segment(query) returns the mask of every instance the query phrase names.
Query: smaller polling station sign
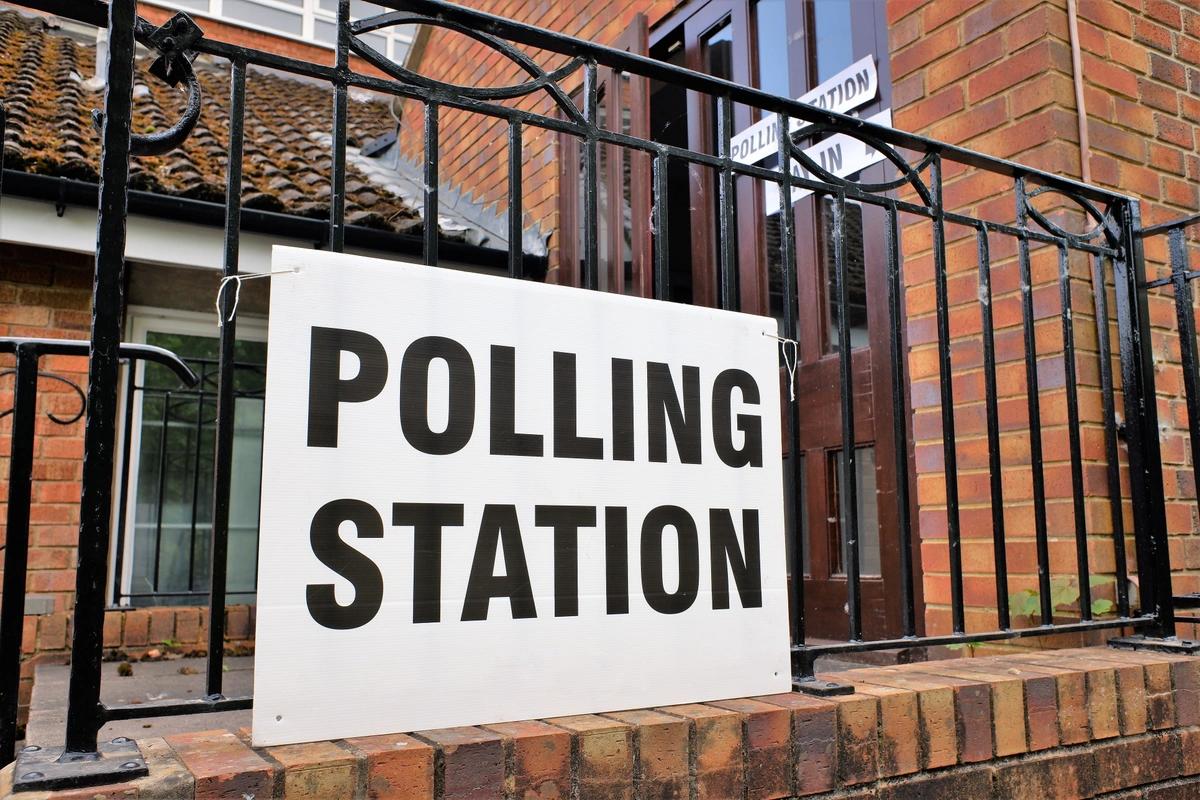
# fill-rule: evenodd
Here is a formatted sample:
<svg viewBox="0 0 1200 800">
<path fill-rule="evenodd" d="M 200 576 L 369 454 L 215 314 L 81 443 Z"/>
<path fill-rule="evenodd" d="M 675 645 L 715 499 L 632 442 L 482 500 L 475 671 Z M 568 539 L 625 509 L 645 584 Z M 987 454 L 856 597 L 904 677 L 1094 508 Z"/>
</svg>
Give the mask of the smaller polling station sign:
<svg viewBox="0 0 1200 800">
<path fill-rule="evenodd" d="M 351 255 L 276 247 L 273 260 L 263 454 L 253 742 L 268 745 L 675 704 L 787 691 L 790 685 L 778 350 L 773 319 Z"/>
</svg>

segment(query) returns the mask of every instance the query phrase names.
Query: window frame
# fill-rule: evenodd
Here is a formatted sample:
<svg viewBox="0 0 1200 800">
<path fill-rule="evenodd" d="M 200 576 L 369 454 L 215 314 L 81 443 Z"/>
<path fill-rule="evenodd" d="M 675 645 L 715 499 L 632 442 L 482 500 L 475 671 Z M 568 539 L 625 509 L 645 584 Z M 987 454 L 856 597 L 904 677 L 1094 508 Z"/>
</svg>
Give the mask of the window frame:
<svg viewBox="0 0 1200 800">
<path fill-rule="evenodd" d="M 109 560 L 108 581 L 109 595 L 120 608 L 138 608 L 141 604 L 129 596 L 132 589 L 133 561 L 136 533 L 136 513 L 144 398 L 144 393 L 136 392 L 128 430 L 125 426 L 127 394 L 122 390 L 117 412 L 119 421 L 116 441 L 120 443 L 114 480 L 115 489 L 119 487 L 121 475 L 125 475 L 127 490 L 123 509 L 114 503 L 110 529 L 121 538 L 121 574 L 117 573 L 117 555 L 115 546 Z M 126 314 L 126 341 L 144 344 L 150 332 L 201 336 L 214 338 L 218 335 L 217 314 L 146 306 L 130 305 Z M 238 339 L 259 342 L 267 342 L 267 317 L 241 312 L 238 316 Z M 145 363 L 138 361 L 134 367 L 134 380 L 140 385 L 144 380 Z M 127 466 L 123 445 L 128 435 L 129 441 Z M 129 365 L 122 365 L 123 381 L 128 379 Z M 125 524 L 123 530 L 117 531 L 123 515 Z M 194 605 L 183 601 L 173 606 Z"/>
<path fill-rule="evenodd" d="M 301 33 L 297 34 L 229 16 L 224 13 L 223 0 L 198 0 L 207 8 L 198 9 L 188 3 L 177 0 L 149 0 L 149 4 L 172 10 L 183 11 L 193 16 L 210 19 L 254 31 L 311 45 L 332 51 L 336 49 L 336 44 L 322 41 L 316 38 L 316 24 L 318 20 L 336 24 L 336 14 L 322 9 L 318 0 L 302 0 L 302 5 L 298 6 L 278 0 L 243 0 L 249 3 L 275 11 L 282 11 L 301 17 Z M 407 63 L 408 54 L 412 52 L 416 36 L 393 30 L 380 30 L 371 34 L 384 37 L 387 41 L 385 56 L 390 60 L 403 65 Z M 397 59 L 396 55 L 403 46 L 402 58 Z"/>
</svg>

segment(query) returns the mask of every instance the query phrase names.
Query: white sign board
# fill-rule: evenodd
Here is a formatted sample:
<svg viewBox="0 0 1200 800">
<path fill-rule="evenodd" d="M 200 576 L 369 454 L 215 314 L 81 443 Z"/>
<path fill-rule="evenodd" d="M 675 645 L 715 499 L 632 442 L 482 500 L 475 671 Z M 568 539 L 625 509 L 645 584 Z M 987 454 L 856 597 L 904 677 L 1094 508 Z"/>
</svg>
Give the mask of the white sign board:
<svg viewBox="0 0 1200 800">
<path fill-rule="evenodd" d="M 797 101 L 838 113 L 846 113 L 873 101 L 878 91 L 878 79 L 874 57 L 866 56 L 799 97 Z M 741 131 L 733 135 L 730 141 L 730 157 L 739 163 L 752 164 L 778 152 L 778 116 L 772 113 Z M 793 118 L 789 122 L 789 131 L 793 134 L 809 124 L 805 121 Z"/>
<path fill-rule="evenodd" d="M 845 178 L 882 161 L 886 158 L 883 154 L 861 141 L 845 134 L 835 134 L 805 149 L 804 153 L 823 169 L 840 178 Z M 764 212 L 768 216 L 778 212 L 780 207 L 780 191 L 777 184 L 769 183 L 764 186 L 765 195 Z M 790 163 L 792 175 L 813 180 L 821 180 L 820 176 L 811 174 L 802 164 L 793 159 Z M 864 121 L 890 127 L 892 122 L 890 108 L 868 117 Z M 792 188 L 792 204 L 811 194 L 812 190 L 805 188 Z"/>
<path fill-rule="evenodd" d="M 273 269 L 271 300 L 264 436 L 253 742 L 264 745 L 634 708 L 787 691 L 790 685 L 777 349 L 773 319 L 346 255 L 275 247 Z"/>
</svg>

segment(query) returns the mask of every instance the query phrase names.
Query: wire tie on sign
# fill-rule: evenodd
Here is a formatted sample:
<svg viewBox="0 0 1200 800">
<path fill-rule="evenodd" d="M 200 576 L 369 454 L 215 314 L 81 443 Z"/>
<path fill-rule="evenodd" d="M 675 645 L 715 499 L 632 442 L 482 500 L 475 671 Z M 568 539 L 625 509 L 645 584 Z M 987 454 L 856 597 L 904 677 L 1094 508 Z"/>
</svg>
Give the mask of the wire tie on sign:
<svg viewBox="0 0 1200 800">
<path fill-rule="evenodd" d="M 798 344 L 797 340 L 763 332 L 763 336 L 776 339 L 780 344 L 783 360 L 789 376 L 788 386 L 790 402 L 795 402 L 795 381 L 798 364 Z"/>
<path fill-rule="evenodd" d="M 236 274 L 223 277 L 220 282 L 216 296 L 215 304 L 218 321 L 218 328 L 223 327 L 224 321 L 233 321 L 240 298 L 240 290 L 243 281 L 285 274 L 299 273 L 299 269 L 294 267 L 290 269 L 258 273 Z M 231 282 L 235 284 L 235 291 L 233 303 L 227 318 L 223 318 L 221 307 L 221 301 L 226 285 Z"/>
</svg>

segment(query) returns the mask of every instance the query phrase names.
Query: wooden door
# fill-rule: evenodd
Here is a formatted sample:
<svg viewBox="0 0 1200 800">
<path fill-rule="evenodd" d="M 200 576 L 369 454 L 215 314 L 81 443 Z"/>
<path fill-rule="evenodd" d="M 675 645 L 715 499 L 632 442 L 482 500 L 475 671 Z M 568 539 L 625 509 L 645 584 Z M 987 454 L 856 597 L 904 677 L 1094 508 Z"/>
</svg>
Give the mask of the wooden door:
<svg viewBox="0 0 1200 800">
<path fill-rule="evenodd" d="M 832 304 L 831 198 L 812 195 L 795 203 L 797 329 L 788 335 L 800 343 L 795 393 L 801 419 L 798 454 L 783 452 L 785 459 L 802 473 L 799 520 L 791 520 L 790 538 L 805 550 L 806 626 L 811 637 L 844 639 L 848 632 L 841 470 L 843 442 L 836 307 Z M 881 93 L 874 103 L 859 110 L 863 117 L 888 107 L 887 34 L 882 3 L 779 0 L 711 0 L 690 4 L 653 34 L 650 54 L 699 71 L 795 97 L 864 55 L 877 54 Z M 881 230 L 885 220 L 877 207 L 846 203 L 843 243 L 851 299 L 849 310 L 859 528 L 859 556 L 863 633 L 871 639 L 901 634 L 899 591 L 898 511 L 895 500 L 896 462 L 892 422 L 896 409 L 891 392 L 886 272 L 883 238 L 862 233 Z M 685 190 L 686 209 L 672 208 L 671 251 L 673 276 L 686 257 L 689 287 L 672 298 L 705 305 L 716 305 L 716 173 L 693 167 L 671 184 L 671 206 L 678 206 Z M 736 188 L 739 307 L 744 311 L 783 318 L 779 215 L 765 216 L 764 183 L 739 177 Z M 707 153 L 716 153 L 714 109 L 710 98 L 688 91 L 685 104 L 664 85 L 651 89 L 651 136 Z M 753 110 L 735 105 L 734 131 L 750 125 L 760 116 Z M 880 165 L 862 176 L 869 180 L 886 173 Z M 676 237 L 680 218 L 685 224 L 686 236 Z M 901 397 L 900 414 L 907 414 L 907 402 Z M 686 141 L 677 131 L 686 125 Z"/>
</svg>

